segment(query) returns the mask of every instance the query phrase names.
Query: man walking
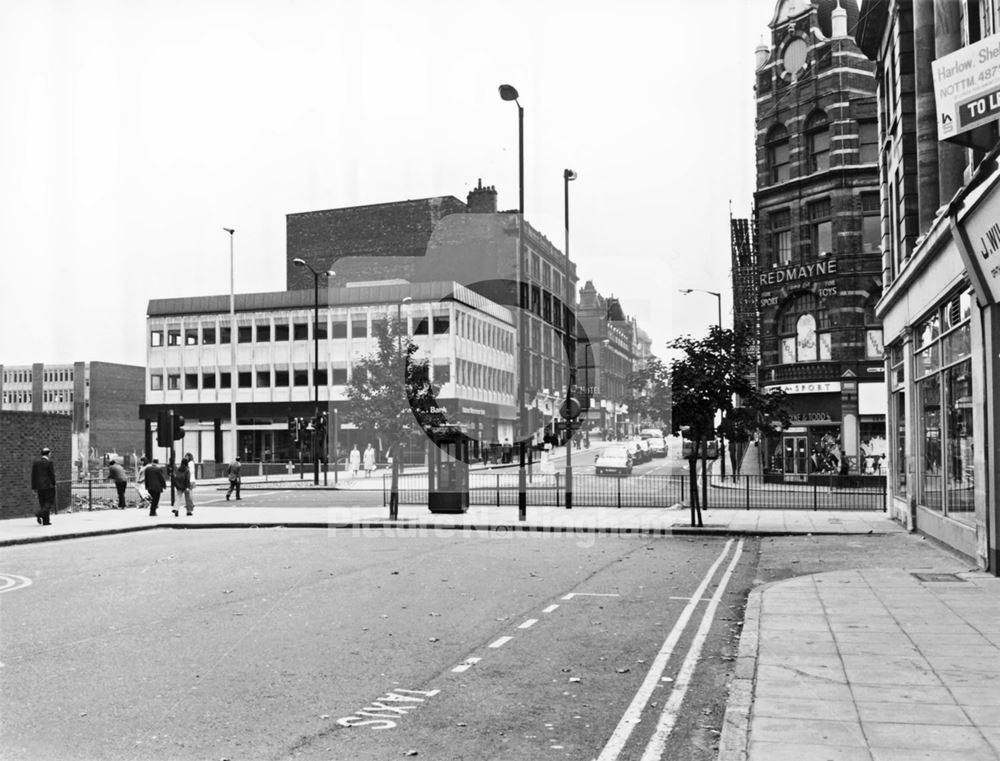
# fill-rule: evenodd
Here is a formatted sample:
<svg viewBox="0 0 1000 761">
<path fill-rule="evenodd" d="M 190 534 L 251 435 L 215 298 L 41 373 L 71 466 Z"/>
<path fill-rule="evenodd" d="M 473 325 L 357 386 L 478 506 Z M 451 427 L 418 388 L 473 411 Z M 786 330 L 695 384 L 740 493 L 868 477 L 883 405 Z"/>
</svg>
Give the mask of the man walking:
<svg viewBox="0 0 1000 761">
<path fill-rule="evenodd" d="M 156 516 L 160 498 L 162 493 L 166 488 L 166 480 L 163 471 L 158 464 L 158 460 L 154 458 L 151 464 L 147 465 L 143 471 L 145 487 L 149 494 L 150 500 L 150 516 Z"/>
<path fill-rule="evenodd" d="M 56 488 L 56 479 L 54 465 L 50 458 L 50 451 L 49 447 L 43 447 L 40 456 L 33 461 L 31 477 L 31 488 L 37 492 L 39 507 L 36 517 L 38 523 L 42 525 L 50 525 L 50 512 L 54 504 Z"/>
<path fill-rule="evenodd" d="M 173 475 L 173 483 L 175 490 L 181 494 L 184 498 L 187 516 L 193 515 L 194 505 L 193 498 L 191 493 L 193 481 L 188 461 L 186 457 L 181 459 L 179 464 Z M 175 507 L 172 511 L 175 517 L 179 514 L 179 510 Z"/>
<path fill-rule="evenodd" d="M 118 508 L 123 510 L 126 506 L 125 499 L 125 493 L 127 485 L 127 477 L 123 466 L 112 459 L 109 463 L 109 479 L 114 481 L 118 497 Z"/>
<path fill-rule="evenodd" d="M 241 466 L 240 457 L 236 456 L 232 462 L 227 467 L 226 475 L 228 476 L 229 484 L 229 489 L 226 494 L 226 500 L 229 501 L 232 493 L 235 490 L 237 502 L 241 499 L 240 495 L 241 477 Z"/>
</svg>

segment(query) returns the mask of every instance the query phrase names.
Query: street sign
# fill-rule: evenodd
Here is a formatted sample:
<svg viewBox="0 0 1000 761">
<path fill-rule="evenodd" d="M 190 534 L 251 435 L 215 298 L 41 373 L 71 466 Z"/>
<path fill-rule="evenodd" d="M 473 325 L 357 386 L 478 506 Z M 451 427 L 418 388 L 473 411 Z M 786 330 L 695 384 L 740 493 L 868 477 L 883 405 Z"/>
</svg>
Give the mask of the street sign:
<svg viewBox="0 0 1000 761">
<path fill-rule="evenodd" d="M 579 416 L 581 409 L 581 405 L 577 399 L 570 397 L 563 401 L 560 407 L 560 416 L 567 420 L 574 420 Z"/>
</svg>

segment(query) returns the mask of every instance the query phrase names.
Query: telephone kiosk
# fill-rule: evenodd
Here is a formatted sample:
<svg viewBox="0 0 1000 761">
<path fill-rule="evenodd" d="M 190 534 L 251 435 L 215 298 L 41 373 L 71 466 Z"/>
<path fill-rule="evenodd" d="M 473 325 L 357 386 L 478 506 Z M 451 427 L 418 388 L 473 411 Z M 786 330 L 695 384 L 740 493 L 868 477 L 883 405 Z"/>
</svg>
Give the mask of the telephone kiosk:
<svg viewBox="0 0 1000 761">
<path fill-rule="evenodd" d="M 432 513 L 465 513 L 469 507 L 469 439 L 457 426 L 446 425 L 432 427 L 428 432 L 431 441 L 428 474 L 428 507 Z"/>
</svg>

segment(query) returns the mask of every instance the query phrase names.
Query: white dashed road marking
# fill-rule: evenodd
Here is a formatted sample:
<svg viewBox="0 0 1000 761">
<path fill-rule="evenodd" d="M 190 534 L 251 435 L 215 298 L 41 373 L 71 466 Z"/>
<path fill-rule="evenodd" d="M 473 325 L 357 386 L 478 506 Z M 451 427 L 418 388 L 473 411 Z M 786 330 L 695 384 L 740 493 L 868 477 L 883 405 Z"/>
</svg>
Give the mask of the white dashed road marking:
<svg viewBox="0 0 1000 761">
<path fill-rule="evenodd" d="M 461 673 L 467 670 L 480 661 L 481 661 L 481 657 L 469 657 L 462 663 L 452 669 L 452 673 Z"/>
<path fill-rule="evenodd" d="M 586 596 L 597 597 L 620 597 L 620 593 L 570 593 L 560 598 L 563 600 L 570 600 L 576 597 Z"/>
<path fill-rule="evenodd" d="M 536 619 L 527 619 L 526 621 L 519 625 L 518 629 L 525 629 L 529 628 L 539 621 Z"/>
<path fill-rule="evenodd" d="M 550 613 L 557 609 L 560 606 L 557 604 L 552 604 L 541 611 L 544 613 Z"/>
<path fill-rule="evenodd" d="M 510 636 L 502 636 L 495 641 L 489 645 L 489 648 L 497 648 L 501 647 L 508 642 L 514 638 Z"/>
</svg>

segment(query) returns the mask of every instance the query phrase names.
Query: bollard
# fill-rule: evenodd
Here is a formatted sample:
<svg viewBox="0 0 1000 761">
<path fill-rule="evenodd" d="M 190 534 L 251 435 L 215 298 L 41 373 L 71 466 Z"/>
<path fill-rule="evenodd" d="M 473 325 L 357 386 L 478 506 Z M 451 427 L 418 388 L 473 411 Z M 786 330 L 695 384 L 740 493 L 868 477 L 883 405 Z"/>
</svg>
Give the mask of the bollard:
<svg viewBox="0 0 1000 761">
<path fill-rule="evenodd" d="M 496 506 L 499 508 L 501 505 L 500 480 L 500 475 L 499 472 L 496 476 Z"/>
<path fill-rule="evenodd" d="M 745 491 L 746 495 L 746 510 L 750 510 L 750 487 L 749 476 L 744 476 L 746 487 Z"/>
<path fill-rule="evenodd" d="M 616 475 L 617 499 L 617 507 L 621 509 L 621 484 L 622 478 L 619 474 L 617 477 Z"/>
<path fill-rule="evenodd" d="M 556 506 L 559 507 L 561 506 L 560 493 L 560 474 L 557 472 L 555 473 L 556 489 L 555 495 L 556 499 Z"/>
<path fill-rule="evenodd" d="M 93 479 L 88 478 L 88 510 L 92 510 L 92 487 Z"/>
</svg>

